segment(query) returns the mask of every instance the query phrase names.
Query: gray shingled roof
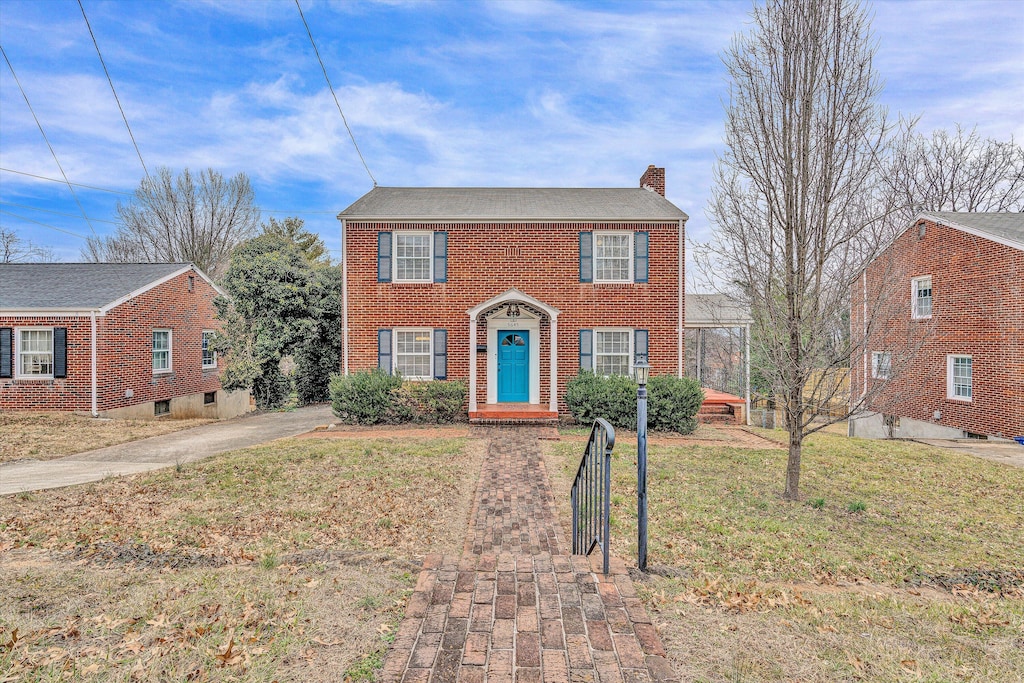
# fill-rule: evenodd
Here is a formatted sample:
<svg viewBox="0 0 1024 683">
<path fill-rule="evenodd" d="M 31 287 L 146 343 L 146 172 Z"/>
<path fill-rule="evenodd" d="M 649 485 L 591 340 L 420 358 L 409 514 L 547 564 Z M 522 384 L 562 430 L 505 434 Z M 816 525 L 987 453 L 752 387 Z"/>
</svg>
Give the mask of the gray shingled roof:
<svg viewBox="0 0 1024 683">
<path fill-rule="evenodd" d="M 590 220 L 680 220 L 689 218 L 685 213 L 658 193 L 644 189 L 620 188 L 412 188 L 376 187 L 340 213 L 339 218 L 350 220 L 492 220 L 496 221 L 551 220 L 585 221 Z"/>
<path fill-rule="evenodd" d="M 950 223 L 969 228 L 1000 238 L 1024 244 L 1024 213 L 1000 212 L 996 213 L 964 212 L 926 212 L 921 215 L 943 223 Z"/>
<path fill-rule="evenodd" d="M 98 309 L 164 277 L 188 267 L 189 263 L 156 263 L 134 264 L 104 263 L 34 263 L 30 264 L 0 264 L 0 309 L 66 309 L 91 310 Z"/>
</svg>

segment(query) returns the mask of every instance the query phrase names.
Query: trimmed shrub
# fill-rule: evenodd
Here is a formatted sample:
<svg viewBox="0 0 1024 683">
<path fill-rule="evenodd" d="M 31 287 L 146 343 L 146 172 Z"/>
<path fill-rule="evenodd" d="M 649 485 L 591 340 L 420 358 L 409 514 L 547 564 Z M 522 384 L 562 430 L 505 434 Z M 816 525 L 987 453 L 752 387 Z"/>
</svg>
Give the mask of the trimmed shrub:
<svg viewBox="0 0 1024 683">
<path fill-rule="evenodd" d="M 565 401 L 577 423 L 586 424 L 599 417 L 605 419 L 617 429 L 636 430 L 637 385 L 632 379 L 624 376 L 600 377 L 589 371 L 584 371 L 568 382 Z M 648 427 L 655 431 L 672 431 L 684 434 L 692 433 L 696 427 L 695 416 L 705 398 L 699 384 L 695 379 L 667 376 L 651 377 L 648 384 Z"/>
<path fill-rule="evenodd" d="M 682 434 L 690 434 L 696 429 L 697 423 L 695 417 L 704 400 L 704 393 L 698 381 L 692 378 L 680 378 L 668 375 L 651 376 L 648 383 L 648 424 L 650 429 L 657 431 L 672 431 Z"/>
<path fill-rule="evenodd" d="M 331 376 L 330 389 L 333 413 L 345 424 L 379 424 L 392 420 L 393 391 L 401 387 L 402 381 L 400 377 L 389 375 L 378 369 L 368 371 L 361 371 L 348 376 L 338 375 Z"/>
<path fill-rule="evenodd" d="M 467 394 L 466 384 L 460 381 L 433 381 L 429 382 L 406 382 L 392 392 L 394 419 L 390 420 L 396 422 L 410 421 L 422 423 L 452 423 L 463 417 L 463 408 Z"/>
</svg>

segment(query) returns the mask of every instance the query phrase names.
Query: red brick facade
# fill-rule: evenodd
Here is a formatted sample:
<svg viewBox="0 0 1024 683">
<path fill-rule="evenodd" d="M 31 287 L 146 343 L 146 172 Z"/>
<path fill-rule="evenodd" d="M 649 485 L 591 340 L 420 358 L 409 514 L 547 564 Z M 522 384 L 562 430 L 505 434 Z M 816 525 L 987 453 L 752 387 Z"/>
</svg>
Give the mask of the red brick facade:
<svg viewBox="0 0 1024 683">
<path fill-rule="evenodd" d="M 869 388 L 881 380 L 871 378 L 871 351 L 893 351 L 895 376 L 868 407 L 881 413 L 975 434 L 1010 438 L 1024 434 L 1024 250 L 930 220 L 921 220 L 901 235 L 852 287 L 852 327 L 855 337 L 863 330 L 865 289 L 871 302 L 884 283 L 895 283 L 894 296 L 884 321 L 870 337 L 865 357 L 852 359 L 852 397 L 861 396 L 866 374 Z M 949 397 L 948 357 L 952 355 L 972 357 L 971 399 Z M 912 317 L 912 279 L 930 275 L 933 296 L 931 317 Z M 906 339 L 916 337 L 917 352 L 906 354 Z M 901 352 L 909 357 L 901 363 Z"/>
<path fill-rule="evenodd" d="M 443 328 L 447 330 L 447 377 L 468 381 L 470 361 L 469 310 L 513 288 L 558 310 L 558 404 L 563 412 L 565 384 L 578 373 L 580 365 L 580 330 L 612 327 L 649 330 L 649 363 L 654 374 L 677 374 L 682 306 L 681 264 L 684 258 L 681 221 L 624 223 L 435 223 L 373 223 L 352 221 L 345 225 L 349 341 L 348 366 L 351 372 L 378 366 L 378 329 L 409 327 Z M 405 230 L 443 231 L 447 233 L 447 282 L 421 283 L 378 282 L 378 233 Z M 605 284 L 580 281 L 580 233 L 604 231 L 645 232 L 649 235 L 649 281 Z M 540 315 L 540 404 L 547 405 L 550 399 L 550 318 Z M 488 353 L 474 351 L 477 355 L 477 402 L 487 404 Z M 488 324 L 501 326 L 493 315 L 490 323 L 481 319 L 473 345 L 488 345 Z"/>
<path fill-rule="evenodd" d="M 156 286 L 96 317 L 97 393 L 97 410 L 101 412 L 198 393 L 220 391 L 219 371 L 215 368 L 204 370 L 202 366 L 202 331 L 219 329 L 212 302 L 217 292 L 205 278 L 190 270 Z M 51 410 L 87 412 L 91 410 L 91 315 L 84 312 L 76 315 L 0 315 L 0 328 L 13 328 L 15 337 L 22 327 L 67 328 L 67 377 L 51 379 L 18 379 L 0 379 L 0 410 Z M 171 370 L 165 373 L 155 373 L 153 369 L 153 329 L 171 329 Z"/>
</svg>

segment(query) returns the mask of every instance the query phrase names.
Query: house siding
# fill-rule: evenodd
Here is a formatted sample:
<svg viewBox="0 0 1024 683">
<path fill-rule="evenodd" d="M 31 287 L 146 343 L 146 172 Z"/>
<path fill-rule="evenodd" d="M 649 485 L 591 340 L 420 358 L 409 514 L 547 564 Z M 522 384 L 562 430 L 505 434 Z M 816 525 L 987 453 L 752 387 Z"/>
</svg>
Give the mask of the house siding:
<svg viewBox="0 0 1024 683">
<path fill-rule="evenodd" d="M 905 341 L 899 331 L 918 327 L 922 330 L 920 347 L 895 379 L 867 406 L 872 410 L 928 424 L 983 435 L 1005 437 L 1024 435 L 1024 251 L 932 221 L 925 221 L 925 236 L 919 239 L 918 222 L 899 237 L 881 258 L 872 263 L 865 273 L 869 296 L 881 287 L 883 281 L 897 273 L 896 293 L 887 320 L 868 346 L 870 376 L 870 352 L 899 348 Z M 973 397 L 969 402 L 947 398 L 947 358 L 949 354 L 973 356 Z M 911 278 L 930 275 L 932 279 L 932 318 L 915 321 L 911 318 Z M 852 324 L 855 331 L 863 329 L 863 282 L 859 279 L 852 287 Z M 855 358 L 852 365 L 853 397 L 860 396 L 867 383 L 878 381 L 865 376 L 863 362 Z"/>
<path fill-rule="evenodd" d="M 563 412 L 565 384 L 577 374 L 579 365 L 579 329 L 623 327 L 649 329 L 650 363 L 656 374 L 678 373 L 679 286 L 681 229 L 680 222 L 490 223 L 437 223 L 348 221 L 345 228 L 348 265 L 349 337 L 349 368 L 354 371 L 377 367 L 377 330 L 382 328 L 417 327 L 448 329 L 448 379 L 469 379 L 469 310 L 513 287 L 558 310 L 558 400 Z M 405 230 L 447 231 L 447 281 L 442 283 L 406 283 L 378 282 L 377 233 Z M 593 231 L 649 232 L 649 273 L 647 283 L 580 283 L 579 233 Z M 540 317 L 540 403 L 549 403 L 549 378 L 550 319 Z M 477 354 L 478 403 L 486 403 L 487 354 Z M 481 322 L 474 345 L 487 343 L 487 324 Z"/>
</svg>

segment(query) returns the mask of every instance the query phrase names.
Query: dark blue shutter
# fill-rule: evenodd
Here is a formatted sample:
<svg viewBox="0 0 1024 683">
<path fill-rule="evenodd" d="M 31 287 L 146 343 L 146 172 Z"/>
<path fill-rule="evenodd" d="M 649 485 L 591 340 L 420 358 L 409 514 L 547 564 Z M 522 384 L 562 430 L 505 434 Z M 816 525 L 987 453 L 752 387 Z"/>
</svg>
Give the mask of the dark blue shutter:
<svg viewBox="0 0 1024 683">
<path fill-rule="evenodd" d="M 442 283 L 447 281 L 447 269 L 446 265 L 447 259 L 447 232 L 433 232 L 433 282 Z"/>
<path fill-rule="evenodd" d="M 392 354 L 392 330 L 388 329 L 378 329 L 378 368 L 386 373 L 390 375 L 393 371 Z"/>
<path fill-rule="evenodd" d="M 13 328 L 0 328 L 0 378 L 11 378 L 13 365 Z"/>
<path fill-rule="evenodd" d="M 580 343 L 579 352 L 579 365 L 581 371 L 587 370 L 594 371 L 593 358 L 593 330 L 587 329 L 579 329 L 579 336 Z"/>
<path fill-rule="evenodd" d="M 579 260 L 580 282 L 593 282 L 593 236 L 592 232 L 579 232 Z"/>
<path fill-rule="evenodd" d="M 638 283 L 644 283 L 648 282 L 649 259 L 649 232 L 636 232 L 634 235 L 635 239 L 634 252 L 634 281 Z"/>
<path fill-rule="evenodd" d="M 446 380 L 447 354 L 447 330 L 438 328 L 433 330 L 433 375 L 436 380 Z"/>
<path fill-rule="evenodd" d="M 392 233 L 388 232 L 378 232 L 378 282 L 390 282 L 392 279 Z"/>
<path fill-rule="evenodd" d="M 53 329 L 53 370 L 54 378 L 66 378 L 67 374 L 67 328 L 58 327 Z"/>
<path fill-rule="evenodd" d="M 648 341 L 649 337 L 648 330 L 644 329 L 634 329 L 634 362 L 642 358 L 649 363 L 649 346 Z"/>
</svg>

